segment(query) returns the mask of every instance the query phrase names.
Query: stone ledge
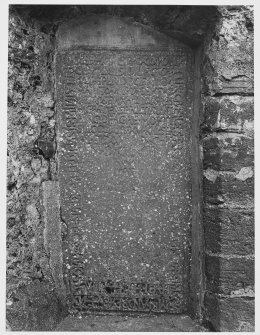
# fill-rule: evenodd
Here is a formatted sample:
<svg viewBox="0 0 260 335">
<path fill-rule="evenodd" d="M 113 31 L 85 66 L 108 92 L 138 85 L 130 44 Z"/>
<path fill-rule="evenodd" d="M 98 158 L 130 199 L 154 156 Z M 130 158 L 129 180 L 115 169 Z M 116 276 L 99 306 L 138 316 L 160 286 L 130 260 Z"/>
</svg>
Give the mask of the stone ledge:
<svg viewBox="0 0 260 335">
<path fill-rule="evenodd" d="M 65 332 L 74 331 L 80 331 L 84 332 L 88 331 L 92 332 L 96 331 L 107 332 L 105 331 L 116 332 L 128 332 L 126 331 L 135 332 L 184 332 L 203 332 L 208 331 L 203 327 L 186 315 L 123 315 L 112 313 L 107 313 L 102 315 L 93 313 L 89 315 L 74 317 L 71 316 L 64 319 L 54 331 L 61 331 Z"/>
</svg>

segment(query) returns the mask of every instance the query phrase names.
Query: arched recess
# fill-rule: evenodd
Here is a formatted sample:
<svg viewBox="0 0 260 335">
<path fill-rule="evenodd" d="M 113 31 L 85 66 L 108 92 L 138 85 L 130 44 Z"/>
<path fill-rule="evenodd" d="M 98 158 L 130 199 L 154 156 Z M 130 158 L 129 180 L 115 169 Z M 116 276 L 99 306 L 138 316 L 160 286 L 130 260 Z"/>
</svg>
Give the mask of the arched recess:
<svg viewBox="0 0 260 335">
<path fill-rule="evenodd" d="M 140 24 L 133 24 L 129 19 L 95 15 L 69 21 L 61 25 L 58 29 L 55 60 L 57 125 L 60 201 L 62 217 L 67 227 L 66 236 L 63 241 L 63 266 L 68 300 L 71 310 L 83 311 L 96 310 L 181 313 L 188 310 L 199 314 L 203 282 L 202 232 L 200 218 L 200 170 L 198 138 L 199 128 L 199 104 L 200 90 L 199 57 L 190 47 L 166 35 Z"/>
</svg>

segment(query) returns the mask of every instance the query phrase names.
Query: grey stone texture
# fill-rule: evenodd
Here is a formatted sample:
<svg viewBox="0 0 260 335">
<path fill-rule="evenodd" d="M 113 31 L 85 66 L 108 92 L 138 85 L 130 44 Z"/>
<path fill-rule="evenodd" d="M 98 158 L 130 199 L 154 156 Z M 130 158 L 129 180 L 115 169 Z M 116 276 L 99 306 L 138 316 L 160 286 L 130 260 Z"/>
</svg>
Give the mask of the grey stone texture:
<svg viewBox="0 0 260 335">
<path fill-rule="evenodd" d="M 53 59 L 55 48 L 55 34 L 59 24 L 70 19 L 92 14 L 103 14 L 122 17 L 130 17 L 133 23 L 138 22 L 201 49 L 201 75 L 202 81 L 200 127 L 201 160 L 203 164 L 202 202 L 205 252 L 205 284 L 200 293 L 203 298 L 202 315 L 196 316 L 215 331 L 254 331 L 254 215 L 253 100 L 253 7 L 247 6 L 59 6 L 39 6 L 17 5 L 10 7 L 9 40 L 8 98 L 7 240 L 7 320 L 12 330 L 53 330 L 66 314 L 63 304 L 63 289 L 59 265 L 60 249 L 55 251 L 57 241 L 63 238 L 66 229 L 61 217 L 49 222 L 45 215 L 47 199 L 45 194 L 53 193 L 57 210 L 59 206 L 55 193 L 57 178 L 54 79 Z M 46 228 L 53 224 L 58 235 L 52 240 L 50 230 L 46 235 Z"/>
<path fill-rule="evenodd" d="M 62 224 L 60 216 L 60 198 L 59 185 L 57 181 L 48 180 L 42 183 L 43 204 L 44 208 L 43 212 L 44 220 L 44 243 L 45 249 L 49 259 L 49 265 L 51 269 L 52 277 L 55 286 L 55 290 L 58 297 L 61 303 L 65 306 L 66 300 L 66 292 L 64 283 L 63 278 L 63 272 L 62 241 Z"/>
<path fill-rule="evenodd" d="M 223 208 L 219 209 L 217 206 L 205 208 L 204 213 L 204 221 L 208 223 L 205 226 L 205 240 L 206 248 L 209 252 L 214 253 L 244 255 L 252 255 L 254 252 L 254 214 L 251 209 L 243 209 Z"/>
<path fill-rule="evenodd" d="M 10 7 L 9 40 L 8 99 L 8 142 L 7 201 L 7 318 L 13 330 L 50 330 L 55 326 L 63 312 L 61 303 L 55 289 L 55 284 L 50 263 L 49 252 L 46 248 L 43 200 L 42 193 L 42 184 L 48 180 L 55 179 L 56 161 L 46 154 L 42 143 L 55 143 L 54 100 L 53 63 L 53 46 L 52 27 L 46 34 L 38 22 L 23 14 L 19 14 Z"/>
<path fill-rule="evenodd" d="M 193 94 L 193 52 L 187 46 L 158 32 L 126 19 L 103 16 L 87 16 L 82 19 L 74 20 L 61 26 L 57 32 L 56 75 L 57 99 L 57 137 L 59 156 L 59 179 L 63 217 L 68 227 L 67 247 L 64 251 L 64 267 L 66 276 L 73 299 L 68 301 L 72 310 L 96 309 L 97 296 L 99 310 L 112 310 L 165 312 L 178 313 L 186 311 L 189 282 L 182 278 L 189 278 L 190 238 L 191 194 L 190 143 L 191 123 L 185 121 L 192 116 Z M 82 300 L 76 299 L 80 288 L 88 293 Z M 168 283 L 167 278 L 174 278 L 174 282 Z M 140 282 L 144 285 L 140 294 Z M 174 299 L 170 296 L 174 290 Z"/>
<path fill-rule="evenodd" d="M 253 12 L 252 7 L 246 6 L 237 7 L 227 6 L 221 6 L 217 8 L 220 15 L 217 27 L 212 39 L 207 48 L 206 53 L 206 58 L 204 63 L 205 85 L 209 95 L 235 94 L 248 95 L 253 95 Z"/>
<path fill-rule="evenodd" d="M 202 102 L 203 108 L 201 134 L 203 150 L 203 196 L 204 200 L 203 219 L 206 255 L 205 262 L 206 285 L 205 292 L 205 317 L 214 329 L 220 331 L 254 331 L 254 244 L 254 161 L 253 112 L 253 7 L 243 6 L 227 7 L 218 7 L 219 19 L 213 34 L 205 47 L 202 75 L 203 79 L 203 89 Z"/>
<path fill-rule="evenodd" d="M 205 332 L 207 329 L 192 320 L 189 316 L 185 315 L 137 315 L 104 314 L 105 315 L 91 315 L 76 317 L 69 316 L 63 320 L 54 331 L 60 332 L 65 331 L 88 331 L 92 332 L 94 331 L 107 332 L 105 331 L 116 332 L 118 331 L 123 332 L 131 331 L 129 332 Z"/>
<path fill-rule="evenodd" d="M 210 318 L 211 325 L 214 329 L 218 329 L 219 331 L 232 332 L 254 332 L 254 300 L 250 295 L 248 298 L 248 293 L 246 289 L 240 296 L 236 297 L 236 295 L 230 296 L 221 296 L 207 292 L 205 296 L 205 307 Z"/>
</svg>

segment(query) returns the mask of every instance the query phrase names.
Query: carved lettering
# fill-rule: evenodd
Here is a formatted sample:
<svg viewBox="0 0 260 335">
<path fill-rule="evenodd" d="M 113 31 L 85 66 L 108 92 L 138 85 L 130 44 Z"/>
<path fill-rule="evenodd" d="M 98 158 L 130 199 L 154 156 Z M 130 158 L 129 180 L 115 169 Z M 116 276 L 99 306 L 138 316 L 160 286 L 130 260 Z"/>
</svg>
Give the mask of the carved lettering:
<svg viewBox="0 0 260 335">
<path fill-rule="evenodd" d="M 190 143 L 192 92 L 192 54 L 185 48 L 177 45 L 170 50 L 69 50 L 57 54 L 57 69 L 58 77 L 57 94 L 60 102 L 59 149 L 59 162 L 62 214 L 69 228 L 64 249 L 64 263 L 66 282 L 71 293 L 70 308 L 76 311 L 100 310 L 145 311 L 179 313 L 184 310 L 188 291 L 187 282 L 189 251 L 189 222 L 191 213 L 190 160 Z"/>
</svg>

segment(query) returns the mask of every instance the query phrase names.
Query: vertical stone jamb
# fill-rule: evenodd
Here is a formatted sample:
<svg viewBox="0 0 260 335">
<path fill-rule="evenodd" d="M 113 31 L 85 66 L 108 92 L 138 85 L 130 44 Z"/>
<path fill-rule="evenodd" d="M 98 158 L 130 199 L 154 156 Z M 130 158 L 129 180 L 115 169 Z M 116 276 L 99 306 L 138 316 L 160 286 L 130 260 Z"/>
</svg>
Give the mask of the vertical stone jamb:
<svg viewBox="0 0 260 335">
<path fill-rule="evenodd" d="M 57 294 L 61 302 L 65 304 L 66 293 L 65 286 L 63 280 L 63 271 L 62 266 L 63 262 L 62 255 L 61 227 L 60 213 L 59 190 L 58 182 L 52 181 L 45 181 L 42 185 L 43 195 L 44 217 L 45 226 L 44 233 L 44 244 L 46 251 L 49 255 L 49 262 Z"/>
<path fill-rule="evenodd" d="M 190 292 L 190 297 L 191 301 L 190 310 L 191 314 L 201 320 L 202 318 L 203 292 L 204 288 L 204 244 L 202 218 L 202 186 L 201 179 L 202 171 L 199 139 L 200 123 L 200 116 L 199 118 L 201 99 L 200 101 L 201 87 L 201 76 L 200 72 L 201 60 L 201 48 L 197 48 L 194 53 L 194 98 L 193 103 L 192 126 L 191 162 L 192 166 L 192 219 L 191 236 L 192 240 L 191 255 L 191 269 Z"/>
</svg>

